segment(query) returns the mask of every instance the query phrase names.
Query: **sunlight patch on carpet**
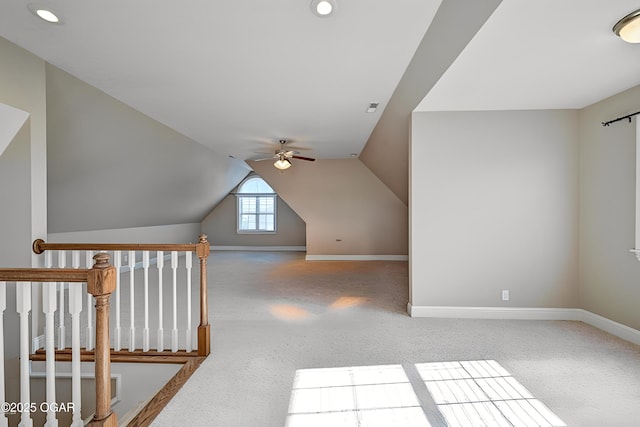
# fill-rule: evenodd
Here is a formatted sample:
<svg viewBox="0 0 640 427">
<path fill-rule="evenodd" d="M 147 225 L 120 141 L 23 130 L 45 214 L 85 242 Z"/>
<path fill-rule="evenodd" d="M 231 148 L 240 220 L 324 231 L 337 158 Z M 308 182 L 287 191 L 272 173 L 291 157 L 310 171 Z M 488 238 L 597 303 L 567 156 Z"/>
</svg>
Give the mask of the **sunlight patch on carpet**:
<svg viewBox="0 0 640 427">
<path fill-rule="evenodd" d="M 361 297 L 347 296 L 342 296 L 333 302 L 329 307 L 332 309 L 341 309 L 348 308 L 356 306 L 361 305 L 366 302 L 366 298 Z"/>
<path fill-rule="evenodd" d="M 401 365 L 385 365 L 383 366 L 371 366 L 298 370 L 294 380 L 286 426 L 291 427 L 308 427 L 321 426 L 344 427 L 367 426 L 374 427 L 403 426 L 430 427 L 416 395 Z"/>
<path fill-rule="evenodd" d="M 416 364 L 416 368 L 440 411 L 445 418 L 449 426 L 494 426 L 498 427 L 531 426 L 558 427 L 567 425 L 536 398 L 498 363 L 492 360 L 474 361 L 446 362 Z"/>
<path fill-rule="evenodd" d="M 287 321 L 296 321 L 307 320 L 311 317 L 311 313 L 304 309 L 296 306 L 290 305 L 277 304 L 273 304 L 269 306 L 269 312 L 276 318 L 280 320 Z"/>
</svg>

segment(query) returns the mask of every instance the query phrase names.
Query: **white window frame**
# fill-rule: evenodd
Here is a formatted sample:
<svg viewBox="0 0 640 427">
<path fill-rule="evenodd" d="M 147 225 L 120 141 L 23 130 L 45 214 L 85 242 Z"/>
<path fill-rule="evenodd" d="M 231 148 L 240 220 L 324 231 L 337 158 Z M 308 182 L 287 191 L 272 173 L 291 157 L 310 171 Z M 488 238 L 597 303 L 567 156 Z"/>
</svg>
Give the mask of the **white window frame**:
<svg viewBox="0 0 640 427">
<path fill-rule="evenodd" d="M 277 204 L 278 202 L 276 193 L 254 193 L 236 192 L 236 228 L 237 234 L 277 234 Z M 241 229 L 241 219 L 242 215 L 255 215 L 256 219 L 255 223 L 256 225 L 256 229 Z M 261 215 L 273 215 L 273 230 L 261 229 L 258 228 L 260 223 L 259 219 Z M 256 213 L 246 213 L 242 212 L 242 199 L 246 199 L 249 198 L 255 198 Z M 269 198 L 273 200 L 273 213 L 261 213 L 259 200 L 263 198 Z M 240 189 L 248 181 L 252 179 L 263 179 L 256 175 L 251 175 L 244 180 L 238 187 Z"/>
</svg>

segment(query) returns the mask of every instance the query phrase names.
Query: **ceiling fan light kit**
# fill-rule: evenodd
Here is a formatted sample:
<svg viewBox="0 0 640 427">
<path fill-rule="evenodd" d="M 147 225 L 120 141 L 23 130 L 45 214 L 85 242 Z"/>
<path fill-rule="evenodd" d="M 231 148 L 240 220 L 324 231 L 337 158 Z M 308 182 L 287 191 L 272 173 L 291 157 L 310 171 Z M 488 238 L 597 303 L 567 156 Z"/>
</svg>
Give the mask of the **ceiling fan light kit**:
<svg viewBox="0 0 640 427">
<path fill-rule="evenodd" d="M 290 161 L 287 159 L 282 157 L 275 162 L 274 161 L 274 165 L 277 169 L 281 170 L 285 170 L 288 169 L 292 165 Z"/>
<path fill-rule="evenodd" d="M 295 159 L 315 162 L 315 158 L 300 156 L 298 155 L 299 151 L 295 151 L 291 150 L 295 147 L 289 147 L 285 148 L 285 144 L 288 143 L 286 139 L 279 140 L 280 147 L 276 150 L 274 155 L 266 158 L 256 159 L 256 161 L 260 161 L 267 160 L 276 159 L 273 164 L 278 170 L 282 171 L 286 170 L 292 166 L 292 163 L 290 159 Z"/>
<path fill-rule="evenodd" d="M 614 26 L 612 30 L 615 34 L 628 43 L 640 43 L 640 8 L 630 13 L 618 21 Z"/>
</svg>

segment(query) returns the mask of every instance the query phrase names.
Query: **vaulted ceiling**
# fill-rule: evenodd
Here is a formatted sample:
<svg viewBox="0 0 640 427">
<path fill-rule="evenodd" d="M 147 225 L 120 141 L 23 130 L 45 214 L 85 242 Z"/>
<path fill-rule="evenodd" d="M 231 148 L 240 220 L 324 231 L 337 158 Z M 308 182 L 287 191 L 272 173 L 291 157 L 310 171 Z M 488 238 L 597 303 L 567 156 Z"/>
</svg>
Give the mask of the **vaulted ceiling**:
<svg viewBox="0 0 640 427">
<path fill-rule="evenodd" d="M 141 112 L 221 154 L 241 159 L 254 158 L 280 138 L 295 140 L 296 145 L 309 148 L 309 155 L 324 158 L 344 158 L 360 152 L 437 10 L 441 0 L 340 0 L 332 17 L 322 18 L 311 13 L 310 0 L 189 1 L 157 0 L 136 0 L 85 1 L 59 0 L 39 2 L 60 14 L 62 24 L 48 24 L 35 16 L 25 2 L 1 2 L 0 7 L 0 35 Z M 380 102 L 377 114 L 365 113 L 370 102 Z"/>
<path fill-rule="evenodd" d="M 640 45 L 625 44 L 610 31 L 616 21 L 639 6 L 635 0 L 541 0 L 537 1 L 495 0 L 336 0 L 337 7 L 332 17 L 320 18 L 311 13 L 310 0 L 176 1 L 163 0 L 107 1 L 41 0 L 39 4 L 53 8 L 62 18 L 62 24 L 47 24 L 34 15 L 27 3 L 14 1 L 0 2 L 0 35 L 59 68 L 225 157 L 252 159 L 283 137 L 306 149 L 303 154 L 319 158 L 344 158 L 362 154 L 362 160 L 406 203 L 407 121 L 411 111 L 580 108 L 640 83 Z M 376 113 L 365 113 L 370 102 L 381 103 Z"/>
</svg>

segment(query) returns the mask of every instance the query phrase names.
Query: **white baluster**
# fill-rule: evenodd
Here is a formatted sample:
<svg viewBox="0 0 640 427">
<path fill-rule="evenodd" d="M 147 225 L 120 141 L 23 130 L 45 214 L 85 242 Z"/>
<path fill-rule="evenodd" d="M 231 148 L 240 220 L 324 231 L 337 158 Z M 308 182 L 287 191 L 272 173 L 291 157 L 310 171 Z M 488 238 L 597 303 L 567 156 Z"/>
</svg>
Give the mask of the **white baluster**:
<svg viewBox="0 0 640 427">
<path fill-rule="evenodd" d="M 93 350 L 93 335 L 94 335 L 92 323 L 93 305 L 93 296 L 87 292 L 87 316 L 86 339 L 86 350 Z M 85 251 L 85 265 L 87 269 L 91 269 L 93 265 L 93 251 Z"/>
<path fill-rule="evenodd" d="M 149 308 L 148 303 L 149 297 L 148 293 L 149 273 L 149 251 L 143 251 L 144 290 L 144 318 L 143 341 L 143 351 L 145 352 L 149 351 Z"/>
<path fill-rule="evenodd" d="M 164 334 L 163 327 L 163 273 L 162 271 L 164 263 L 164 256 L 163 251 L 157 251 L 157 268 L 159 273 L 158 278 L 158 308 L 158 320 L 157 343 L 157 351 L 163 351 L 164 347 L 163 334 Z"/>
<path fill-rule="evenodd" d="M 56 283 L 43 283 L 42 287 L 43 291 L 42 296 L 43 311 L 45 315 L 45 328 L 46 372 L 46 400 L 51 410 L 47 411 L 46 423 L 45 427 L 52 427 L 57 426 L 57 422 L 56 415 L 51 404 L 56 403 L 55 388 L 55 335 L 55 314 L 57 307 Z M 64 312 L 58 315 L 63 316 Z"/>
<path fill-rule="evenodd" d="M 72 268 L 77 269 L 80 267 L 80 255 L 79 251 L 74 250 L 73 252 L 72 250 Z"/>
<path fill-rule="evenodd" d="M 72 427 L 83 427 L 83 422 L 81 415 L 81 370 L 80 347 L 80 313 L 82 310 L 82 283 L 72 283 L 69 289 L 69 309 L 72 319 L 72 401 L 74 405 L 73 414 Z"/>
<path fill-rule="evenodd" d="M 66 338 L 65 321 L 65 284 L 65 282 L 58 283 L 59 308 L 58 315 L 58 349 L 63 350 L 65 347 Z M 66 251 L 58 251 L 58 268 L 66 268 Z"/>
<path fill-rule="evenodd" d="M 121 351 L 121 340 L 120 317 L 120 270 L 122 265 L 121 258 L 121 251 L 114 251 L 114 266 L 116 270 L 116 288 L 114 293 L 115 301 L 115 314 L 114 343 L 114 351 Z"/>
<path fill-rule="evenodd" d="M 178 340 L 177 317 L 177 278 L 178 256 L 178 251 L 172 251 L 171 254 L 172 282 L 172 295 L 173 299 L 172 303 L 173 307 L 173 312 L 172 347 L 172 352 L 178 352 Z"/>
<path fill-rule="evenodd" d="M 6 402 L 5 391 L 5 379 L 4 356 L 4 321 L 3 323 L 4 312 L 6 308 L 6 282 L 0 282 L 0 402 Z M 0 412 L 0 427 L 8 427 L 8 420 L 4 412 Z"/>
<path fill-rule="evenodd" d="M 129 251 L 129 260 L 128 260 L 130 283 L 130 320 L 129 343 L 129 351 L 132 352 L 135 350 L 135 328 L 134 324 L 135 314 L 134 281 L 134 274 L 136 261 L 135 260 L 135 251 Z"/>
<path fill-rule="evenodd" d="M 191 326 L 192 322 L 191 315 L 191 289 L 192 285 L 191 281 L 192 267 L 192 259 L 193 253 L 188 251 L 185 254 L 185 260 L 187 275 L 187 316 L 186 343 L 186 351 L 191 352 L 193 347 L 192 344 L 192 330 Z"/>
<path fill-rule="evenodd" d="M 30 388 L 29 365 L 29 315 L 31 308 L 31 283 L 25 282 L 18 282 L 16 285 L 16 310 L 19 314 L 20 320 L 20 400 L 23 410 L 21 416 L 21 420 L 18 427 L 32 427 L 33 422 L 30 416 Z"/>
</svg>

